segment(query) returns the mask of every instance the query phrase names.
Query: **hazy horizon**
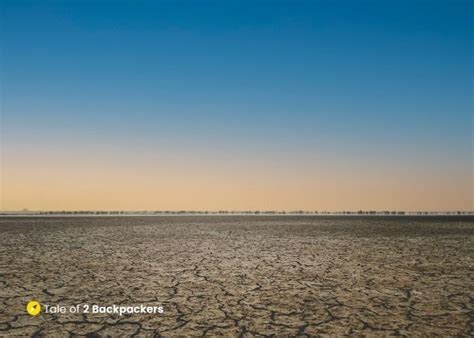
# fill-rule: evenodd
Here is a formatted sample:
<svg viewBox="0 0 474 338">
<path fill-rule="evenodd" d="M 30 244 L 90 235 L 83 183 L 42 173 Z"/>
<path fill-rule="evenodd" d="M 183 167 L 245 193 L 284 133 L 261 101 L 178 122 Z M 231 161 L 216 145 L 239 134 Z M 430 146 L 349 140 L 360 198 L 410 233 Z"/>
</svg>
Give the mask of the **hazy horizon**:
<svg viewBox="0 0 474 338">
<path fill-rule="evenodd" d="M 152 209 L 148 210 L 144 209 L 129 210 L 111 209 L 99 209 L 83 210 L 75 209 L 53 210 L 31 210 L 27 208 L 16 210 L 0 210 L 0 214 L 5 215 L 56 215 L 151 215 L 249 215 L 347 215 L 370 215 L 385 216 L 383 215 L 396 216 L 405 215 L 409 216 L 418 215 L 465 215 L 474 216 L 474 210 L 399 210 L 393 209 L 377 210 L 373 209 L 359 210 L 342 209 L 338 210 L 295 209 L 291 210 L 257 210 L 259 209 L 245 210 L 232 209 L 224 210 L 188 210 L 178 209 L 168 210 Z"/>
<path fill-rule="evenodd" d="M 105 1 L 6 1 L 1 2 L 1 184 L 0 210 L 222 210 L 451 210 L 470 211 L 474 209 L 472 62 L 473 1 L 272 1 L 241 2 Z"/>
</svg>

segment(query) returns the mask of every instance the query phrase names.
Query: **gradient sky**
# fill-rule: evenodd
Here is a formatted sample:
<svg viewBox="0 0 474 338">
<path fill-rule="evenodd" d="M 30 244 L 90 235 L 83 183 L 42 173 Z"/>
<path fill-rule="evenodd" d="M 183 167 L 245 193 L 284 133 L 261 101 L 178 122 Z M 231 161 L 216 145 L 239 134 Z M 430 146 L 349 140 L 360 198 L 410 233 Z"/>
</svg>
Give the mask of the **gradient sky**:
<svg viewBox="0 0 474 338">
<path fill-rule="evenodd" d="M 127 210 L 206 209 L 275 209 L 340 210 L 346 209 L 473 210 L 473 1 L 468 1 L 164 1 L 43 1 L 1 0 L 1 97 L 2 121 L 1 210 L 123 209 Z"/>
</svg>

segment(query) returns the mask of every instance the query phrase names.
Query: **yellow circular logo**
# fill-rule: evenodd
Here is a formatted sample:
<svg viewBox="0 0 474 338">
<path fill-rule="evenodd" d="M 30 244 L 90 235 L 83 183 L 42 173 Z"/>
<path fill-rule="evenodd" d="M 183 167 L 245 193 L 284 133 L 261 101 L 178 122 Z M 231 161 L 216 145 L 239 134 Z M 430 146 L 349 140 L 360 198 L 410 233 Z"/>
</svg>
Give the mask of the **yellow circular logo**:
<svg viewBox="0 0 474 338">
<path fill-rule="evenodd" d="M 35 316 L 39 314 L 41 311 L 41 306 L 39 302 L 33 300 L 29 302 L 28 301 L 26 308 L 27 313 L 31 315 L 31 316 Z"/>
</svg>

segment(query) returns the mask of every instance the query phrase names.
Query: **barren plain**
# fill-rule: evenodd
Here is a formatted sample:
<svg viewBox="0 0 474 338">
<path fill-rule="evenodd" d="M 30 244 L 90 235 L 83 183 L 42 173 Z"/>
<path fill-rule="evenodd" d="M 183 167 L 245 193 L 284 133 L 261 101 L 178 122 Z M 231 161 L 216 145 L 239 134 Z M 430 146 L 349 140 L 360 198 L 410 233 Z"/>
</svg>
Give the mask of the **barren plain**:
<svg viewBox="0 0 474 338">
<path fill-rule="evenodd" d="M 474 336 L 474 217 L 370 217 L 274 216 L 161 216 L 154 217 L 0 217 L 0 336 L 36 335 L 53 336 L 230 336 L 250 337 L 259 336 L 337 336 L 348 335 L 381 336 Z M 138 314 L 126 315 L 70 313 L 60 314 L 43 313 L 33 318 L 25 312 L 25 305 L 32 298 L 44 304 L 69 306 L 79 304 L 164 306 L 164 314 Z"/>
</svg>

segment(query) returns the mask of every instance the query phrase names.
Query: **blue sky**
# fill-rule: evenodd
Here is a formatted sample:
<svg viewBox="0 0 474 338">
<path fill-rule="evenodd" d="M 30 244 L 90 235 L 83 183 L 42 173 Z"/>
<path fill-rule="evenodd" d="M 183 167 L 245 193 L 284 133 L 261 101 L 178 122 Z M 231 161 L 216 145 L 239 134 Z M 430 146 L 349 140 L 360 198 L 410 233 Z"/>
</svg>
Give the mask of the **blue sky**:
<svg viewBox="0 0 474 338">
<path fill-rule="evenodd" d="M 4 166 L 15 167 L 15 157 L 33 152 L 54 153 L 61 147 L 84 154 L 95 149 L 99 152 L 119 152 L 132 158 L 137 151 L 151 154 L 162 148 L 168 148 L 183 156 L 202 151 L 232 153 L 244 160 L 262 154 L 296 154 L 295 161 L 332 153 L 347 160 L 348 167 L 364 161 L 429 171 L 441 165 L 446 176 L 462 175 L 464 182 L 472 179 L 472 81 L 473 5 L 471 1 L 145 1 L 2 1 L 2 89 Z"/>
</svg>

